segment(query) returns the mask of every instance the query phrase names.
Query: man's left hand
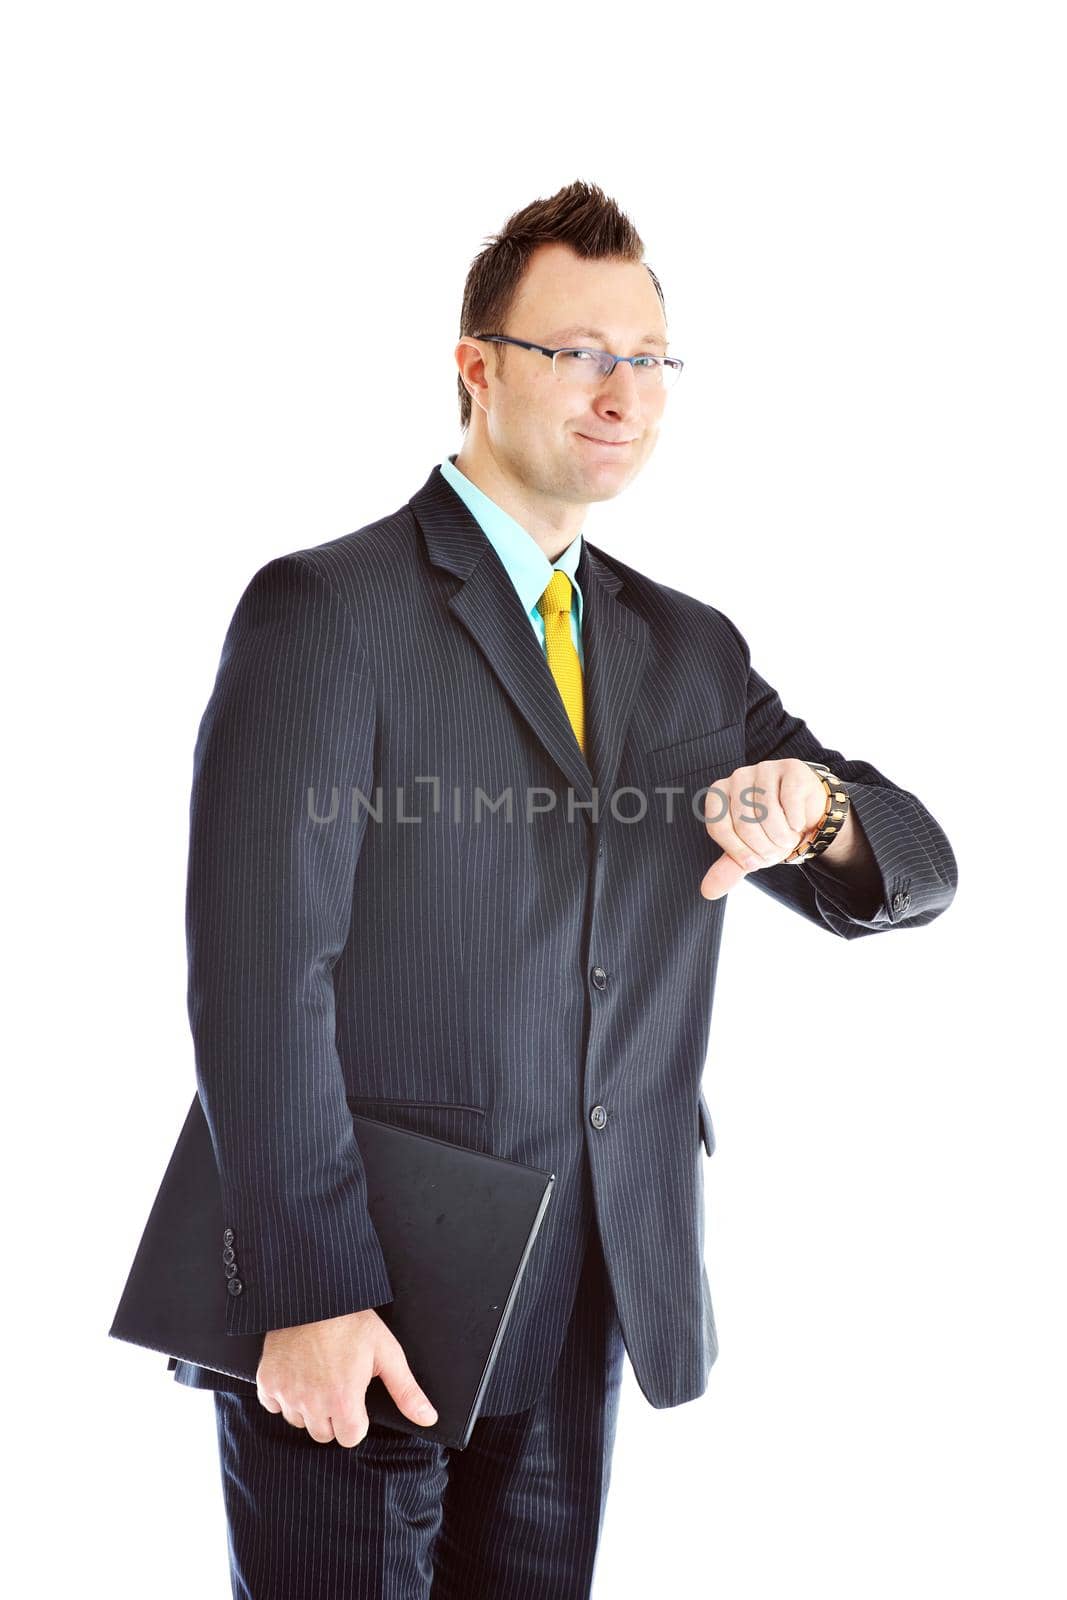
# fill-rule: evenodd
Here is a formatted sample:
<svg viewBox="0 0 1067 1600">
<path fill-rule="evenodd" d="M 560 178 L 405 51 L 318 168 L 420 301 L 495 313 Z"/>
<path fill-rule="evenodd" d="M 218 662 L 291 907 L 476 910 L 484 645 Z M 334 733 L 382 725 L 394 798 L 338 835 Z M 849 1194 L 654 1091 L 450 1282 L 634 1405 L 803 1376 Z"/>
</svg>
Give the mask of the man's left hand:
<svg viewBox="0 0 1067 1600">
<path fill-rule="evenodd" d="M 701 895 L 714 900 L 733 889 L 749 872 L 780 863 L 816 828 L 825 809 L 826 789 L 814 771 L 801 759 L 785 758 L 737 768 L 728 778 L 717 780 L 705 795 L 706 832 L 724 851 L 709 869 L 700 885 Z M 857 849 L 852 813 L 849 807 L 840 833 L 817 859 L 829 865 L 846 865 Z"/>
</svg>

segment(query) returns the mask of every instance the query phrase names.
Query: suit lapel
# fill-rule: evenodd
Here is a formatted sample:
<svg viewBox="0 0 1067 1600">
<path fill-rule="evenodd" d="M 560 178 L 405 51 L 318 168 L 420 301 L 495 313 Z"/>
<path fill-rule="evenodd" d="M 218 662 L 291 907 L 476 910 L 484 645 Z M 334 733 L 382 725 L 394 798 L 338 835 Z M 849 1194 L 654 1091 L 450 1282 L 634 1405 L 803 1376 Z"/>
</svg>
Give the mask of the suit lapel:
<svg viewBox="0 0 1067 1600">
<path fill-rule="evenodd" d="M 591 758 L 601 806 L 607 806 L 616 778 L 623 744 L 646 662 L 649 645 L 646 621 L 616 598 L 624 582 L 606 563 L 600 553 L 583 536 L 582 551 L 576 574 L 583 596 L 584 691 Z"/>
<path fill-rule="evenodd" d="M 429 561 L 463 580 L 448 599 L 449 610 L 479 647 L 507 695 L 581 801 L 590 802 L 595 780 L 601 808 L 607 804 L 646 656 L 648 625 L 615 598 L 623 583 L 584 537 L 577 575 L 583 598 L 584 689 L 589 762 L 582 754 L 545 657 L 503 564 L 472 513 L 435 467 L 410 504 L 423 535 Z M 587 808 L 580 813 L 591 821 Z"/>
</svg>

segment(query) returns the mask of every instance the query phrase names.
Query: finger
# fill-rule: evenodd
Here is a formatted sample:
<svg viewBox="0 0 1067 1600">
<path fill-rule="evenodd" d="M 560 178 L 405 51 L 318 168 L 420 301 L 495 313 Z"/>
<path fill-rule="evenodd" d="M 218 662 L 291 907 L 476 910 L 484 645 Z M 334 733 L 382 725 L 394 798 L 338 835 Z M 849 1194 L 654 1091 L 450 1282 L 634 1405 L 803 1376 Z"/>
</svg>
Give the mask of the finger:
<svg viewBox="0 0 1067 1600">
<path fill-rule="evenodd" d="M 355 1447 L 365 1438 L 369 1429 L 369 1418 L 364 1410 L 361 1414 L 343 1414 L 330 1417 L 336 1441 L 345 1448 Z"/>
<path fill-rule="evenodd" d="M 305 1425 L 302 1413 L 283 1403 L 282 1408 L 282 1413 L 288 1423 L 293 1426 L 302 1429 Z"/>
<path fill-rule="evenodd" d="M 825 808 L 826 793 L 822 782 L 802 760 L 791 758 L 782 763 L 782 771 L 779 786 L 779 800 L 788 824 L 802 836 L 812 832 L 819 823 Z"/>
<path fill-rule="evenodd" d="M 334 1431 L 329 1417 L 322 1419 L 315 1417 L 305 1418 L 305 1427 L 311 1438 L 322 1444 L 334 1441 Z"/>
<path fill-rule="evenodd" d="M 280 1413 L 282 1408 L 279 1402 L 271 1395 L 264 1390 L 261 1386 L 257 1384 L 257 1395 L 260 1403 L 266 1410 L 275 1414 Z"/>
<path fill-rule="evenodd" d="M 751 784 L 737 790 L 731 797 L 731 817 L 736 833 L 746 847 L 760 857 L 760 865 L 764 867 L 778 863 L 795 848 L 801 836 L 800 832 L 792 826 L 782 806 L 780 790 L 785 763 L 781 761 L 767 761 L 755 764 Z"/>
<path fill-rule="evenodd" d="M 732 826 L 732 791 L 739 776 L 749 769 L 738 769 L 729 778 L 716 780 L 704 793 L 704 810 L 706 831 L 723 852 L 708 870 L 700 884 L 700 893 L 705 899 L 714 900 L 731 891 L 750 870 L 763 864 L 762 859 L 746 849 Z"/>
<path fill-rule="evenodd" d="M 743 809 L 739 794 L 748 787 L 751 768 L 739 768 L 727 779 L 718 781 L 707 789 L 704 799 L 706 830 L 723 852 L 741 871 L 741 875 L 764 864 L 764 856 L 754 850 L 737 831 L 735 824 Z"/>
<path fill-rule="evenodd" d="M 733 889 L 746 875 L 745 869 L 740 868 L 730 857 L 724 854 L 718 858 L 708 870 L 700 884 L 700 892 L 705 899 L 714 900 Z"/>
<path fill-rule="evenodd" d="M 424 1426 L 432 1425 L 439 1419 L 430 1399 L 415 1380 L 398 1341 L 393 1340 L 379 1345 L 376 1373 L 382 1380 L 399 1410 L 412 1421 Z"/>
</svg>

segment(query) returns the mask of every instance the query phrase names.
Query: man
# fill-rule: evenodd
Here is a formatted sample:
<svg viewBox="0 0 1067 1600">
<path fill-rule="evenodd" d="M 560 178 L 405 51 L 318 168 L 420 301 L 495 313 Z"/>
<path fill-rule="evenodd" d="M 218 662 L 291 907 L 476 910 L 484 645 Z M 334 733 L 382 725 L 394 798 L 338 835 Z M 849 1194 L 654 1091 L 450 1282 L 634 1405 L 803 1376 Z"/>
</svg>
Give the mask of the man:
<svg viewBox="0 0 1067 1600">
<path fill-rule="evenodd" d="M 557 1600 L 589 1594 L 609 1479 L 624 1344 L 643 1394 L 660 1409 L 701 1395 L 718 1346 L 703 1254 L 703 1159 L 715 1142 L 701 1085 L 726 895 L 745 875 L 774 898 L 844 939 L 927 924 L 952 901 L 957 868 L 945 834 L 923 805 L 868 764 L 821 745 L 753 667 L 739 629 L 711 605 L 655 582 L 581 537 L 586 505 L 621 493 L 653 453 L 674 376 L 662 296 L 632 225 L 598 187 L 578 182 L 516 214 L 470 268 L 456 350 L 464 440 L 403 507 L 354 533 L 267 562 L 240 598 L 196 745 L 188 885 L 189 999 L 198 1081 L 223 1184 L 228 1332 L 266 1334 L 255 1386 L 174 1362 L 179 1382 L 214 1388 L 235 1594 L 258 1599 L 392 1594 Z M 463 1452 L 367 1424 L 363 1394 L 375 1374 L 416 1424 L 425 1400 L 379 1310 L 393 1293 L 369 1214 L 353 1111 L 554 1171 L 557 1181 L 471 1441 Z"/>
</svg>

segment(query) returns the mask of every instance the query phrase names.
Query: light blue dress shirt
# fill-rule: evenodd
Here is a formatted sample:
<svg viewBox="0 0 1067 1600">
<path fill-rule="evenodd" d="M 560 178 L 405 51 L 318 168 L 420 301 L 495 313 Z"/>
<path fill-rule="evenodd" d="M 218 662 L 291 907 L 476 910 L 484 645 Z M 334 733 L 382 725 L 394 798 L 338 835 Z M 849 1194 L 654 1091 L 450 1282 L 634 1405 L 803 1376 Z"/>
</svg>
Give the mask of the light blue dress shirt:
<svg viewBox="0 0 1067 1600">
<path fill-rule="evenodd" d="M 465 502 L 496 551 L 509 576 L 543 651 L 545 647 L 544 620 L 537 608 L 537 603 L 556 569 L 564 571 L 572 583 L 571 634 L 584 672 L 584 654 L 581 638 L 583 598 L 575 576 L 582 545 L 581 532 L 552 564 L 536 541 L 521 524 L 481 490 L 455 466 L 455 456 L 449 456 L 439 464 L 442 475 Z"/>
</svg>

